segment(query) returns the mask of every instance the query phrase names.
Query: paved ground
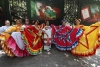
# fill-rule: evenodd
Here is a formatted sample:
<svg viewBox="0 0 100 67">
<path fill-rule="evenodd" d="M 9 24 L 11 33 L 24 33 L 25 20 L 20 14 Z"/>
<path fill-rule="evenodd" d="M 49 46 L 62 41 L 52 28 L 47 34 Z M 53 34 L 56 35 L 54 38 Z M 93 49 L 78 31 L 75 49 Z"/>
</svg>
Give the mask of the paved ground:
<svg viewBox="0 0 100 67">
<path fill-rule="evenodd" d="M 1 50 L 0 53 L 0 67 L 100 67 L 100 50 L 98 50 L 95 56 L 83 58 L 78 57 L 74 56 L 68 52 L 62 52 L 58 50 L 54 47 L 50 50 L 50 52 L 45 51 L 44 50 L 42 54 L 36 56 L 32 56 L 20 58 L 16 57 L 12 58 L 6 56 L 4 52 Z"/>
</svg>

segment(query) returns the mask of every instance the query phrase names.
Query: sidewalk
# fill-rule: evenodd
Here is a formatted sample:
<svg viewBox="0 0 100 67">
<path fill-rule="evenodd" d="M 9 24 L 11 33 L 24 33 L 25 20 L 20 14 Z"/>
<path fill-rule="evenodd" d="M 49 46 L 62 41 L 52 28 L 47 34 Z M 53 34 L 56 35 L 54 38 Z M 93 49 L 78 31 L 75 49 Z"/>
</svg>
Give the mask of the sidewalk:
<svg viewBox="0 0 100 67">
<path fill-rule="evenodd" d="M 99 56 L 100 52 L 100 50 L 98 50 L 97 55 L 96 55 L 92 57 L 81 58 L 74 56 L 69 52 L 65 51 L 67 52 L 62 52 L 58 50 L 54 47 L 50 50 L 50 52 L 45 51 L 44 50 L 42 54 L 36 56 L 32 56 L 20 58 L 16 57 L 12 58 L 8 57 L 4 54 L 5 53 L 1 51 L 0 54 L 0 67 L 100 67 L 100 56 L 99 58 L 100 54 Z"/>
</svg>

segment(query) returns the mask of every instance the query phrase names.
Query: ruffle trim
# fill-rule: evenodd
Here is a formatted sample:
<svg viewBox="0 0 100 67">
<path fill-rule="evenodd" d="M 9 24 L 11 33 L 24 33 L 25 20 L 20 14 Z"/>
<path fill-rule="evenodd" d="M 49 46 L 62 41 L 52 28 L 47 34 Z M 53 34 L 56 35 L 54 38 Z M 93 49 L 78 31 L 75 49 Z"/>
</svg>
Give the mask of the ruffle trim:
<svg viewBox="0 0 100 67">
<path fill-rule="evenodd" d="M 86 57 L 90 56 L 95 55 L 96 51 L 99 47 L 99 44 L 97 44 L 94 46 L 95 47 L 89 50 L 84 52 L 77 51 L 73 50 L 75 51 L 72 50 L 71 52 L 72 54 L 77 56 Z"/>
<path fill-rule="evenodd" d="M 83 30 L 81 29 L 79 29 L 76 34 L 77 39 L 78 38 L 82 36 L 83 34 Z"/>
<path fill-rule="evenodd" d="M 65 46 L 67 47 L 61 46 L 58 44 L 53 40 L 54 45 L 55 43 L 56 48 L 62 51 L 71 50 L 74 48 L 78 45 L 78 41 L 74 41 L 76 42 L 70 46 Z"/>
<path fill-rule="evenodd" d="M 15 41 L 11 36 L 8 40 L 8 46 L 11 50 L 15 56 L 19 57 L 23 57 L 31 55 L 29 53 L 24 50 L 26 49 L 22 50 L 17 46 L 17 45 Z"/>
<path fill-rule="evenodd" d="M 42 53 L 42 48 L 44 47 L 41 47 L 41 48 L 37 50 L 34 50 L 29 46 L 26 48 L 31 55 L 38 55 L 41 51 Z"/>
</svg>

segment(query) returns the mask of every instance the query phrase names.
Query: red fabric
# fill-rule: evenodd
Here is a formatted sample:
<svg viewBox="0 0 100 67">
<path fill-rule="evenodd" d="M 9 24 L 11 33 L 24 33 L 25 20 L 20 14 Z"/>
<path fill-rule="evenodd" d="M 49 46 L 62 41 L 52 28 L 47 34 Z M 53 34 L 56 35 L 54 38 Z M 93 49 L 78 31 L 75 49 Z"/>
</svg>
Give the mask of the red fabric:
<svg viewBox="0 0 100 67">
<path fill-rule="evenodd" d="M 52 8 L 55 10 L 57 18 L 60 18 L 60 14 L 61 12 L 59 8 L 55 7 Z"/>
<path fill-rule="evenodd" d="M 76 34 L 78 30 L 77 28 L 75 28 L 72 30 L 72 28 L 70 26 L 63 26 L 62 29 L 59 32 L 59 33 L 56 32 L 56 30 L 59 30 L 60 29 L 60 26 L 58 27 L 58 26 L 54 26 L 54 25 L 52 25 L 52 33 L 53 35 L 61 36 L 62 34 L 64 34 L 67 32 L 71 31 L 70 33 L 67 34 L 62 39 L 57 37 L 57 38 L 53 36 L 53 38 L 55 41 L 59 46 L 64 46 L 64 47 L 67 46 L 68 47 L 68 46 L 72 46 L 72 44 L 74 44 L 78 40 L 78 37 L 76 37 Z M 70 39 L 71 41 L 68 41 L 66 40 L 68 38 L 68 36 L 70 36 Z M 54 27 L 56 27 L 54 28 Z M 72 30 L 72 31 L 71 30 Z M 55 34 L 56 33 L 56 34 Z M 64 41 L 65 41 L 65 42 Z"/>
<path fill-rule="evenodd" d="M 39 40 L 37 44 L 35 46 L 33 43 L 34 40 L 37 40 L 39 38 L 41 38 L 37 35 L 39 31 L 34 27 L 32 25 L 29 29 L 29 30 L 34 32 L 36 35 L 36 39 L 35 39 L 34 35 L 31 34 L 33 33 L 31 33 L 26 29 L 24 29 L 25 33 L 25 36 L 28 40 L 28 42 L 30 46 L 33 50 L 39 50 L 37 49 L 41 48 L 43 42 L 41 41 L 43 40 Z"/>
<path fill-rule="evenodd" d="M 40 16 L 38 16 L 42 19 L 44 19 L 44 14 L 41 8 L 40 12 Z"/>
</svg>

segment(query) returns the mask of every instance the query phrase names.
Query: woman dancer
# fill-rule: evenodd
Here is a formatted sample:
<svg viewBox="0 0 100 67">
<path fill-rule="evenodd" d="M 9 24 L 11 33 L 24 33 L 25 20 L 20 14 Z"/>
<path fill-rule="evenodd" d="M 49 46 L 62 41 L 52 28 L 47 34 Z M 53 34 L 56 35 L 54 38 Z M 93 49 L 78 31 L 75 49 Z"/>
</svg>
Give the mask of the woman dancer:
<svg viewBox="0 0 100 67">
<path fill-rule="evenodd" d="M 73 54 L 79 56 L 87 56 L 94 55 L 96 51 L 96 50 L 100 43 L 99 44 L 100 40 L 99 41 L 100 36 L 99 38 L 100 32 L 100 28 L 99 30 L 100 26 L 100 22 L 98 22 L 89 26 L 80 25 L 80 20 L 79 19 L 75 19 L 75 23 L 76 25 L 74 27 L 83 29 L 84 33 L 81 37 L 80 37 L 78 42 L 79 42 L 77 47 L 75 48 L 71 51 L 72 53 Z"/>
<path fill-rule="evenodd" d="M 43 36 L 42 31 L 42 30 L 38 24 L 38 22 L 36 21 L 34 26 L 30 26 L 29 28 L 25 28 L 24 31 L 20 32 L 22 33 L 22 37 L 24 41 L 24 42 L 27 46 L 26 47 L 27 51 L 32 55 L 36 55 L 42 52 L 43 44 L 42 34 Z"/>
<path fill-rule="evenodd" d="M 25 21 L 25 25 L 22 26 L 21 29 L 18 33 L 18 30 L 17 32 L 13 32 L 9 38 L 7 42 L 8 42 L 8 46 L 12 51 L 15 56 L 20 57 L 29 56 L 29 54 L 26 49 L 26 44 L 25 46 L 24 42 L 21 37 L 21 32 L 20 31 L 21 31 L 25 28 L 26 28 L 30 27 L 29 22 L 29 20 L 27 18 Z"/>
<path fill-rule="evenodd" d="M 53 38 L 53 42 L 58 49 L 62 51 L 71 50 L 77 46 L 78 44 L 78 40 L 79 38 L 82 34 L 83 33 L 81 29 L 75 28 L 71 28 L 71 27 L 66 25 L 66 20 L 64 20 L 63 19 L 62 24 L 63 25 L 57 26 L 52 25 L 52 32 Z"/>
<path fill-rule="evenodd" d="M 51 47 L 51 41 L 52 31 L 51 33 L 52 29 L 49 25 L 49 21 L 46 21 L 46 25 L 43 29 L 44 33 L 44 50 L 45 50 L 49 51 Z"/>
<path fill-rule="evenodd" d="M 1 45 L 3 49 L 8 56 L 13 57 L 14 55 L 10 48 L 8 48 L 8 44 L 7 40 L 9 39 L 11 33 L 14 32 L 19 32 L 22 26 L 22 25 L 19 20 L 16 20 L 16 25 L 13 25 L 13 26 L 9 28 L 3 33 L 2 34 L 0 37 L 1 43 Z"/>
</svg>

